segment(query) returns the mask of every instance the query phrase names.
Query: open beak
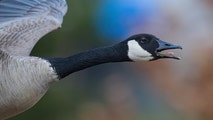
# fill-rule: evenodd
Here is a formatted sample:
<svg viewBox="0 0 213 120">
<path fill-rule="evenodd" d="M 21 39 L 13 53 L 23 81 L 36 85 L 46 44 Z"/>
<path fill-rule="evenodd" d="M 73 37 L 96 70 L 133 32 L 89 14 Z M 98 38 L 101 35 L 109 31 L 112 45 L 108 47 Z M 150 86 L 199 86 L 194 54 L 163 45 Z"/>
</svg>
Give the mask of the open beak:
<svg viewBox="0 0 213 120">
<path fill-rule="evenodd" d="M 182 49 L 182 47 L 178 45 L 170 44 L 172 43 L 165 42 L 161 40 L 157 40 L 157 41 L 159 44 L 159 46 L 156 51 L 157 56 L 161 58 L 170 58 L 179 60 L 182 58 L 175 56 L 175 54 L 174 53 L 170 51 L 166 51 L 166 50 L 175 49 Z"/>
</svg>

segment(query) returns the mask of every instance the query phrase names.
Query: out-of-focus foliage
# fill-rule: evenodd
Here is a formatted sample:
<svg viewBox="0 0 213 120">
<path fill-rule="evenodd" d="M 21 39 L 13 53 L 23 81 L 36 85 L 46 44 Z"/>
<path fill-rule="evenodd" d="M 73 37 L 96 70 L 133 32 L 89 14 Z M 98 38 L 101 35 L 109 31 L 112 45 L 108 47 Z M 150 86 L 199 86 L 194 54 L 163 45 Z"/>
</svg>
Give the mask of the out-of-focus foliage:
<svg viewBox="0 0 213 120">
<path fill-rule="evenodd" d="M 40 102 L 31 109 L 9 120 L 91 120 L 183 120 L 213 120 L 213 103 L 212 90 L 213 86 L 212 82 L 213 78 L 212 73 L 213 66 L 211 61 L 213 60 L 211 53 L 213 45 L 211 38 L 213 38 L 212 34 L 213 4 L 212 0 L 139 0 L 142 2 L 148 1 L 157 7 L 156 13 L 149 16 L 150 9 L 153 14 L 151 6 L 144 6 L 144 4 L 132 4 L 130 0 L 96 0 L 90 1 L 86 0 L 75 0 L 69 1 L 67 0 L 69 8 L 68 12 L 64 19 L 63 27 L 45 36 L 34 48 L 32 55 L 46 57 L 66 56 L 77 53 L 81 51 L 96 47 L 112 44 L 110 39 L 122 38 L 108 34 L 102 33 L 108 29 L 105 24 L 117 22 L 122 24 L 125 21 L 128 26 L 118 28 L 115 23 L 110 27 L 113 29 L 124 29 L 125 33 L 121 32 L 122 36 L 143 32 L 152 33 L 161 38 L 167 41 L 171 41 L 182 45 L 184 49 L 181 51 L 183 59 L 181 61 L 167 60 L 163 60 L 146 63 L 121 63 L 101 65 L 78 72 L 73 74 L 54 85 L 50 89 Z M 136 11 L 142 9 L 139 7 L 148 7 L 147 13 Z M 105 6 L 105 9 L 101 6 L 109 2 L 115 9 Z M 128 14 L 124 12 L 130 8 L 128 6 L 138 7 L 138 9 L 131 9 Z M 125 15 L 119 18 L 120 13 Z M 119 2 L 120 4 L 113 4 L 113 2 Z M 107 17 L 103 11 L 107 11 Z M 136 14 L 131 14 L 131 10 Z M 104 9 L 112 10 L 111 12 Z M 102 20 L 98 22 L 95 20 Z"/>
</svg>

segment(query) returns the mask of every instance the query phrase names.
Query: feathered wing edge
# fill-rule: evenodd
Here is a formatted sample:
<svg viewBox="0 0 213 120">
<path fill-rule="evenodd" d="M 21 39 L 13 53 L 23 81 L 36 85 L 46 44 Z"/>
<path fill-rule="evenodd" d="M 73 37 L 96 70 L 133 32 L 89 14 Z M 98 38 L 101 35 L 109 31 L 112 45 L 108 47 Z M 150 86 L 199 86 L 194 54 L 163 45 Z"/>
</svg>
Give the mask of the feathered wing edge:
<svg viewBox="0 0 213 120">
<path fill-rule="evenodd" d="M 10 0 L 2 0 L 4 1 L 0 1 L 0 50 L 4 51 L 11 55 L 19 55 L 24 56 L 29 55 L 32 49 L 39 39 L 45 35 L 53 30 L 54 30 L 61 26 L 63 20 L 63 16 L 64 16 L 67 10 L 67 5 L 65 0 Z"/>
</svg>

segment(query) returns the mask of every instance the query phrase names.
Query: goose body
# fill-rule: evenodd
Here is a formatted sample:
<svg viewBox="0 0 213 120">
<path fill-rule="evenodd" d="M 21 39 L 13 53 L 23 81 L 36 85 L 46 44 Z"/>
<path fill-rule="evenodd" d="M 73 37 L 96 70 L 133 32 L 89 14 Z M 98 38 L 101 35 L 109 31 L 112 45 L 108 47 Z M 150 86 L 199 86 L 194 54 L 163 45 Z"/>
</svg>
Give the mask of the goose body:
<svg viewBox="0 0 213 120">
<path fill-rule="evenodd" d="M 162 58 L 169 58 L 180 59 L 172 54 L 161 53 L 161 51 L 168 49 L 177 49 L 182 47 L 175 45 L 160 40 L 154 36 L 149 34 L 142 34 L 134 35 L 119 43 L 110 46 L 98 48 L 86 51 L 64 58 L 44 58 L 29 56 L 32 49 L 39 39 L 51 31 L 61 27 L 62 21 L 67 9 L 67 5 L 65 0 L 2 0 L 0 3 L 0 120 L 6 119 L 16 115 L 28 109 L 38 102 L 40 98 L 44 95 L 52 83 L 56 82 L 70 74 L 89 67 L 100 64 L 112 62 L 150 61 Z"/>
<path fill-rule="evenodd" d="M 3 69 L 0 74 L 1 77 L 0 82 L 0 118 L 1 120 L 17 114 L 33 106 L 45 93 L 49 87 L 51 83 L 58 80 L 57 76 L 54 71 L 50 66 L 50 65 L 51 64 L 46 61 L 36 57 L 22 57 L 16 56 L 16 57 L 4 55 L 1 58 L 0 64 L 0 68 Z M 2 58 L 6 58 L 2 60 Z"/>
</svg>

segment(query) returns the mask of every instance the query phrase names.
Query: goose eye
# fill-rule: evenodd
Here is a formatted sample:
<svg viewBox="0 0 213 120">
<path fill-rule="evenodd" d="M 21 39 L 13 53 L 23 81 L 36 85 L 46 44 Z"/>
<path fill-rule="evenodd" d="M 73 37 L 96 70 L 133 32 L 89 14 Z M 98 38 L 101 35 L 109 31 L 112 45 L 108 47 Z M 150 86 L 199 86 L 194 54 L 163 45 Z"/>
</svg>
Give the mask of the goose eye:
<svg viewBox="0 0 213 120">
<path fill-rule="evenodd" d="M 143 44 L 148 42 L 148 39 L 144 37 L 143 36 L 140 40 L 141 44 L 142 42 Z"/>
</svg>

